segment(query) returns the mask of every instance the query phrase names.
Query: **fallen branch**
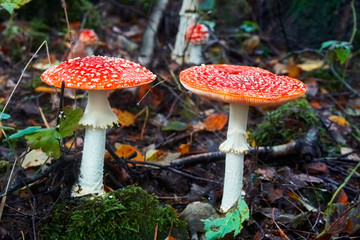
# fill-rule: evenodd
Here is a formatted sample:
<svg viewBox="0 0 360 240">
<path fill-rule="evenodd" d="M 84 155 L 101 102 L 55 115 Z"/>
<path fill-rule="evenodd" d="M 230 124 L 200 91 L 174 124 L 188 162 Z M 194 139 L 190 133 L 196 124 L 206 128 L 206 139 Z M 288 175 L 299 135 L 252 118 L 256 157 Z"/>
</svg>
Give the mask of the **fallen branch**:
<svg viewBox="0 0 360 240">
<path fill-rule="evenodd" d="M 318 138 L 318 131 L 315 129 L 310 129 L 305 138 L 301 139 L 293 140 L 285 144 L 275 146 L 271 146 L 254 148 L 250 148 L 248 154 L 253 155 L 255 154 L 262 158 L 270 159 L 292 155 L 300 155 L 309 158 L 318 157 L 321 153 L 320 149 L 316 142 L 317 142 Z M 198 164 L 201 163 L 208 163 L 217 161 L 225 159 L 225 153 L 218 151 L 216 152 L 204 153 L 190 156 L 178 159 L 171 161 L 170 165 L 176 168 L 180 168 Z"/>
</svg>

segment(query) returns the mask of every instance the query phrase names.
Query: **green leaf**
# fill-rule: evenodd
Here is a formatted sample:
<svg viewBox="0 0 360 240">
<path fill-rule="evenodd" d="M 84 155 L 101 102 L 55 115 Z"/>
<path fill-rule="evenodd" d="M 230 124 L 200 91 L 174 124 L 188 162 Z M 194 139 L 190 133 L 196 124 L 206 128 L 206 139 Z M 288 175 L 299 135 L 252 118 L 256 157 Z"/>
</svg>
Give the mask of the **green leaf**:
<svg viewBox="0 0 360 240">
<path fill-rule="evenodd" d="M 206 239 L 210 240 L 217 239 L 224 237 L 228 233 L 234 232 L 234 237 L 239 234 L 242 228 L 242 224 L 244 221 L 249 219 L 249 209 L 244 200 L 243 200 L 238 203 L 237 208 L 232 210 L 226 213 L 225 217 L 211 220 L 209 219 L 203 220 L 205 226 L 204 228 L 206 231 Z"/>
<path fill-rule="evenodd" d="M 64 118 L 61 119 L 60 122 L 59 132 L 62 138 L 63 137 L 73 136 L 74 132 L 78 126 L 78 123 L 80 119 L 83 115 L 83 113 L 82 109 L 78 108 L 74 109 L 70 108 L 64 108 L 63 113 L 64 111 Z"/>
<path fill-rule="evenodd" d="M 17 133 L 11 135 L 7 138 L 10 140 L 16 139 L 24 136 L 28 134 L 31 134 L 35 132 L 40 129 L 41 129 L 41 126 L 33 126 L 22 130 L 18 130 Z"/>
<path fill-rule="evenodd" d="M 57 130 L 53 128 L 48 128 L 50 129 L 40 129 L 36 131 L 37 132 L 25 136 L 25 140 L 26 139 L 29 146 L 33 149 L 40 149 L 46 154 L 49 156 L 54 156 L 52 157 L 59 158 L 60 156 L 60 146 L 61 136 Z"/>
<path fill-rule="evenodd" d="M 5 119 L 9 119 L 10 117 L 10 115 L 5 113 L 2 114 L 2 116 L 0 112 L 0 120 Z"/>
<path fill-rule="evenodd" d="M 320 51 L 332 45 L 336 45 L 339 41 L 333 40 L 328 40 L 330 41 L 323 42 L 321 46 Z"/>
<path fill-rule="evenodd" d="M 31 1 L 32 0 L 1 0 L 0 6 L 4 8 L 6 10 L 11 14 L 13 13 L 14 9 L 18 9 L 24 5 Z"/>
<path fill-rule="evenodd" d="M 164 131 L 182 131 L 186 130 L 187 126 L 185 123 L 177 121 L 173 121 L 171 122 L 166 126 L 161 129 Z"/>
<path fill-rule="evenodd" d="M 241 26 L 240 25 L 241 30 L 242 30 L 248 33 L 252 32 L 259 29 L 260 28 L 259 25 L 255 22 L 248 20 L 244 20 Z"/>
<path fill-rule="evenodd" d="M 340 64 L 344 64 L 348 59 L 349 61 L 349 59 L 351 55 L 351 50 L 349 48 L 345 47 L 340 47 L 342 48 L 337 48 L 334 50 L 338 59 L 339 59 L 340 63 Z"/>
</svg>

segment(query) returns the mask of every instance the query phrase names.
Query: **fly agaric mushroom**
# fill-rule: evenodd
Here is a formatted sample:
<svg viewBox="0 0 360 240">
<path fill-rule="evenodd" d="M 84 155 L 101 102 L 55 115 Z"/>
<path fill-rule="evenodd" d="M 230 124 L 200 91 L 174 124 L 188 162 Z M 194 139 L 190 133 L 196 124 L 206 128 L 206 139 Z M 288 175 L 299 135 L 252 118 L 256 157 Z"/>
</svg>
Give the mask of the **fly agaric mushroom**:
<svg viewBox="0 0 360 240">
<path fill-rule="evenodd" d="M 103 172 L 106 132 L 106 129 L 114 124 L 118 123 L 118 119 L 111 109 L 107 96 L 107 90 L 134 87 L 152 82 L 156 77 L 152 72 L 137 64 L 120 58 L 97 56 L 73 59 L 50 68 L 41 75 L 41 79 L 48 84 L 59 88 L 64 81 L 65 87 L 88 90 L 88 102 L 84 114 L 78 123 L 85 127 L 85 132 L 83 153 L 78 184 L 73 191 L 73 196 L 79 196 L 91 193 L 103 194 Z"/>
<path fill-rule="evenodd" d="M 180 81 L 185 88 L 201 96 L 216 100 L 230 103 L 229 121 L 226 141 L 221 144 L 219 150 L 226 152 L 225 165 L 224 188 L 222 201 L 220 209 L 225 212 L 235 205 L 239 199 L 242 187 L 244 158 L 244 154 L 248 151 L 248 146 L 246 142 L 246 128 L 249 106 L 263 106 L 278 105 L 295 99 L 303 95 L 306 90 L 306 85 L 300 81 L 289 77 L 276 75 L 260 68 L 244 66 L 220 64 L 216 65 L 205 65 L 192 67 L 184 70 L 180 73 Z"/>
<path fill-rule="evenodd" d="M 209 32 L 207 26 L 198 23 L 190 25 L 185 34 L 185 41 L 190 43 L 189 49 L 190 47 L 189 54 L 190 54 L 189 58 L 189 62 L 196 65 L 201 64 L 203 63 L 201 47 L 208 39 L 209 37 Z"/>
</svg>

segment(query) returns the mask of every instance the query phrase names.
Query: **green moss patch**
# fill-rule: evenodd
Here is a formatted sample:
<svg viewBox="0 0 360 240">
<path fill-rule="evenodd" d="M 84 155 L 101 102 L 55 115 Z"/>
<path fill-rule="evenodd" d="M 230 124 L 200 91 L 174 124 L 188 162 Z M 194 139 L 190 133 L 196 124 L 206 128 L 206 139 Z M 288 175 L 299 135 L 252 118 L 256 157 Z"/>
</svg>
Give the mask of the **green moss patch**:
<svg viewBox="0 0 360 240">
<path fill-rule="evenodd" d="M 56 205 L 52 215 L 48 222 L 40 228 L 40 233 L 41 239 L 64 239 L 78 240 L 82 239 L 91 240 L 109 239 L 118 240 L 126 239 L 137 240 L 154 239 L 156 225 L 158 229 L 157 233 L 158 239 L 165 239 L 171 232 L 171 236 L 184 236 L 186 231 L 186 224 L 178 219 L 176 212 L 168 205 L 161 206 L 156 196 L 147 194 L 144 190 L 139 187 L 130 186 L 120 190 L 108 193 L 100 197 L 96 196 L 91 198 L 84 197 L 79 199 L 68 200 Z"/>
</svg>

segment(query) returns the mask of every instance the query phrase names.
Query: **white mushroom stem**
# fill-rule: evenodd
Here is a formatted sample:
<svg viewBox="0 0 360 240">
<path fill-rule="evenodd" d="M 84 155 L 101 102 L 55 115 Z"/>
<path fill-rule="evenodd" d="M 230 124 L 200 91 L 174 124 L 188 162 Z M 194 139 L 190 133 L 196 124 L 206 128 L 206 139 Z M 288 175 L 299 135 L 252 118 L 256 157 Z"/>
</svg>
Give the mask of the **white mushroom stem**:
<svg viewBox="0 0 360 240">
<path fill-rule="evenodd" d="M 106 91 L 90 90 L 88 93 L 88 102 L 83 116 L 78 123 L 85 126 L 85 131 L 84 144 L 78 184 L 73 190 L 73 196 L 79 196 L 89 194 L 101 194 L 104 192 L 103 187 L 103 174 L 104 158 L 106 134 L 106 129 L 114 124 L 118 122 L 118 118 L 112 111 L 108 100 Z"/>
<path fill-rule="evenodd" d="M 79 188 L 81 189 L 78 195 L 95 194 L 93 193 L 100 194 L 104 192 L 103 187 L 103 177 L 104 157 L 105 149 L 106 129 L 102 128 L 85 127 L 85 134 L 83 152 L 81 164 L 80 169 L 79 182 L 78 180 Z"/>
<path fill-rule="evenodd" d="M 194 44 L 190 43 L 190 51 L 189 62 L 196 65 L 199 65 L 203 63 L 202 52 L 202 48 L 201 44 Z"/>
<path fill-rule="evenodd" d="M 249 147 L 246 141 L 246 127 L 247 123 L 248 113 L 249 106 L 240 104 L 234 104 L 230 104 L 229 122 L 227 136 L 227 140 L 220 145 L 219 150 L 226 152 L 225 165 L 224 187 L 223 192 L 223 196 L 221 205 L 220 210 L 226 212 L 237 203 L 240 198 L 241 194 L 243 178 L 244 158 L 244 154 L 248 151 Z"/>
</svg>

